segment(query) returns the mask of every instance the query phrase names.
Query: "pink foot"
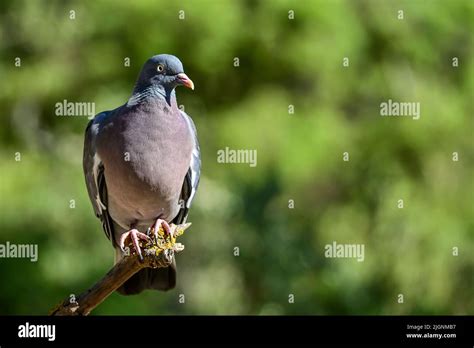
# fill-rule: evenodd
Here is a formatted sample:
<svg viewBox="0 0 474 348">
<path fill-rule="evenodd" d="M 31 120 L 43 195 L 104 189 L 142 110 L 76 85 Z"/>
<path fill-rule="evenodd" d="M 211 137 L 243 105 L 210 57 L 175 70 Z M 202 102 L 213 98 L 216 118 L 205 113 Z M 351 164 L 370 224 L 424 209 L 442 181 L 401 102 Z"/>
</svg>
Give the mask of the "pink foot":
<svg viewBox="0 0 474 348">
<path fill-rule="evenodd" d="M 149 241 L 151 239 L 145 234 L 140 232 L 136 229 L 132 229 L 129 231 L 124 233 L 120 236 L 119 245 L 122 251 L 123 251 L 124 253 L 125 243 L 127 239 L 131 239 L 133 247 L 139 256 L 140 260 L 143 260 L 143 258 L 139 244 L 139 239 L 141 239 L 145 241 Z"/>
<path fill-rule="evenodd" d="M 162 226 L 165 233 L 173 237 L 174 237 L 175 229 L 176 228 L 171 228 L 170 226 L 165 220 L 161 219 L 157 219 L 155 223 L 152 227 L 154 232 L 154 235 L 157 240 L 158 236 L 158 232 L 160 228 L 160 224 Z"/>
</svg>

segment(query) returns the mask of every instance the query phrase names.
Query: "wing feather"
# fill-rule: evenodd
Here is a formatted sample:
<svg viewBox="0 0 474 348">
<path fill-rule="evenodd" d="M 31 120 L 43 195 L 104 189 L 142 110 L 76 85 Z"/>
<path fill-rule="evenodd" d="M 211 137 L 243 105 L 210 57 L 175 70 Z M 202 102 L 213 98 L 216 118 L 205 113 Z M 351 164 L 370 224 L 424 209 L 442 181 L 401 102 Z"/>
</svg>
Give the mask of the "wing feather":
<svg viewBox="0 0 474 348">
<path fill-rule="evenodd" d="M 173 221 L 174 223 L 178 224 L 186 222 L 189 211 L 200 181 L 201 163 L 200 147 L 197 136 L 197 131 L 193 121 L 185 112 L 181 111 L 182 116 L 184 117 L 192 134 L 194 143 L 190 162 L 190 166 L 184 180 L 181 195 L 181 208 L 177 216 Z"/>
<path fill-rule="evenodd" d="M 83 167 L 88 194 L 95 213 L 102 223 L 104 231 L 107 237 L 115 245 L 115 241 L 113 227 L 113 222 L 108 212 L 107 207 L 108 202 L 107 195 L 107 190 L 104 173 L 104 168 L 96 149 L 96 142 L 99 131 L 100 123 L 111 113 L 107 111 L 99 114 L 88 123 L 85 133 L 85 137 L 83 159 Z"/>
</svg>

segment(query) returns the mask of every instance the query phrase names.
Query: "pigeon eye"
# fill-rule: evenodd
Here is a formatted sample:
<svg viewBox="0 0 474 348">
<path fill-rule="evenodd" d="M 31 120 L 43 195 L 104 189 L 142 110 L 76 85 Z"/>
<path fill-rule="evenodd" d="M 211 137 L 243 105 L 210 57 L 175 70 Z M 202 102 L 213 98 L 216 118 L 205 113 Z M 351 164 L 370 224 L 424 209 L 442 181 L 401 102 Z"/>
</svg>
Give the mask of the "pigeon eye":
<svg viewBox="0 0 474 348">
<path fill-rule="evenodd" d="M 164 65 L 163 64 L 159 64 L 157 67 L 157 71 L 159 72 L 163 72 L 164 70 Z"/>
</svg>

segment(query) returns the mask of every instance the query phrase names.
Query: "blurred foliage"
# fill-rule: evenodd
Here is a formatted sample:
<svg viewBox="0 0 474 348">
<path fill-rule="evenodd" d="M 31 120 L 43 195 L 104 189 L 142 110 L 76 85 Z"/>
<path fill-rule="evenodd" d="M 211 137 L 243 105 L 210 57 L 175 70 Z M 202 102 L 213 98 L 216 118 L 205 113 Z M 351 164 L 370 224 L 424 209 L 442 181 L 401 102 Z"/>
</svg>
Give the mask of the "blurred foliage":
<svg viewBox="0 0 474 348">
<path fill-rule="evenodd" d="M 180 57 L 197 90 L 178 89 L 178 101 L 194 119 L 199 132 L 203 159 L 203 178 L 190 217 L 193 225 L 182 238 L 187 248 L 178 258 L 178 288 L 166 293 L 148 291 L 132 298 L 114 294 L 93 313 L 109 314 L 474 314 L 473 113 L 474 62 L 473 57 L 474 1 L 326 1 L 232 1 L 228 0 L 160 1 L 0 1 L 0 145 L 0 243 L 39 243 L 39 261 L 0 259 L 0 314 L 42 314 L 69 294 L 85 290 L 112 266 L 113 252 L 89 203 L 82 173 L 82 146 L 87 117 L 55 117 L 55 103 L 65 100 L 95 102 L 97 112 L 114 108 L 127 101 L 142 63 L 153 54 L 170 53 Z M 387 99 L 421 102 L 421 119 L 379 117 L 379 104 Z M 244 164 L 218 164 L 215 153 L 224 147 L 258 149 L 258 165 L 254 169 Z M 365 243 L 365 261 L 324 258 L 324 245 L 332 243 Z M 342 57 L 350 57 L 350 67 L 342 67 Z M 186 304 L 177 303 L 181 292 L 186 295 Z M 459 68 L 452 67 L 452 57 L 459 57 Z M 344 151 L 350 152 L 350 162 L 341 160 Z M 405 303 L 397 304 L 397 294 L 404 294 Z M 397 200 L 403 198 L 406 207 L 397 209 Z M 452 161 L 452 152 L 459 152 L 459 162 Z M 288 303 L 288 294 L 295 294 L 295 304 Z M 288 10 L 295 12 L 295 20 L 288 20 Z M 295 106 L 295 114 L 288 114 L 288 104 Z M 459 256 L 452 256 L 452 247 L 459 247 Z M 131 67 L 124 67 L 125 56 L 131 59 Z M 240 59 L 240 67 L 233 67 L 234 56 Z M 21 67 L 15 67 L 15 57 L 21 57 Z M 397 19 L 399 9 L 404 11 L 404 20 Z M 179 11 L 184 10 L 185 20 L 178 19 Z M 16 152 L 21 152 L 21 161 L 14 161 Z M 240 256 L 234 256 L 234 247 L 240 247 Z M 289 200 L 295 200 L 294 210 L 288 207 Z M 76 19 L 70 20 L 70 10 L 74 10 Z"/>
</svg>

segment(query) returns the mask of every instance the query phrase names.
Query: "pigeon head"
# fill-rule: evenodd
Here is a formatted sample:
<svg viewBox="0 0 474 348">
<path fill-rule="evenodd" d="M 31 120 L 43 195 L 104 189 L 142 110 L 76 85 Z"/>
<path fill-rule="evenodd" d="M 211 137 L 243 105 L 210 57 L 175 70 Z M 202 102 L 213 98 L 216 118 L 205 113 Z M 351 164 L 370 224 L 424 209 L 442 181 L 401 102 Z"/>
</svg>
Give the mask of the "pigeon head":
<svg viewBox="0 0 474 348">
<path fill-rule="evenodd" d="M 165 54 L 160 54 L 152 57 L 146 61 L 139 75 L 135 89 L 135 92 L 141 92 L 146 89 L 151 88 L 157 91 L 162 95 L 169 96 L 176 87 L 182 85 L 191 89 L 194 89 L 194 84 L 190 78 L 185 74 L 183 66 L 180 60 L 176 56 Z"/>
</svg>

